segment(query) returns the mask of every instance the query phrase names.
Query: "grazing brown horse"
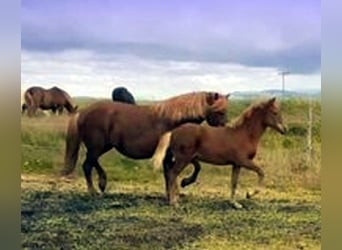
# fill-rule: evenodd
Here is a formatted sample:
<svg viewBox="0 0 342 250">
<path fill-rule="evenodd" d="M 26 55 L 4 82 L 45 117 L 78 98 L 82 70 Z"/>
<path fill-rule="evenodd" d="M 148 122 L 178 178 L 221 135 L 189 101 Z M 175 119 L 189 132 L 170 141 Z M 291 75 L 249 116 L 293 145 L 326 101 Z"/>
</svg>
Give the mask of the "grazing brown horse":
<svg viewBox="0 0 342 250">
<path fill-rule="evenodd" d="M 196 92 L 177 96 L 153 105 L 134 105 L 118 102 L 102 102 L 96 103 L 72 117 L 69 122 L 66 141 L 65 167 L 61 174 L 69 175 L 75 168 L 77 160 L 80 143 L 83 142 L 87 151 L 85 160 L 83 164 L 83 169 L 87 183 L 88 191 L 92 194 L 96 193 L 93 185 L 91 172 L 94 166 L 99 176 L 99 189 L 104 192 L 106 185 L 106 175 L 98 160 L 101 155 L 114 148 L 125 156 L 135 159 L 144 159 L 151 158 L 154 152 L 160 138 L 163 134 L 186 122 L 200 123 L 205 120 L 210 124 L 214 126 L 224 126 L 227 120 L 226 111 L 228 105 L 227 96 L 212 92 Z"/>
<path fill-rule="evenodd" d="M 62 114 L 63 112 L 64 107 L 60 105 L 53 105 L 55 106 L 51 106 L 48 108 L 45 106 L 40 106 L 39 108 L 43 110 L 43 111 L 51 109 L 52 113 L 55 114 L 58 112 L 58 114 Z M 28 105 L 25 103 L 23 103 L 21 109 L 22 107 L 22 114 L 26 114 L 24 113 L 27 112 L 28 108 Z"/>
<path fill-rule="evenodd" d="M 74 105 L 71 96 L 63 90 L 57 87 L 53 87 L 49 89 L 45 89 L 41 87 L 31 87 L 24 92 L 25 103 L 22 106 L 22 114 L 27 110 L 28 115 L 31 116 L 35 115 L 38 108 L 45 110 L 51 110 L 54 114 L 57 110 L 60 115 L 65 107 L 69 113 L 73 113 L 77 111 L 77 106 Z"/>
<path fill-rule="evenodd" d="M 278 104 L 273 97 L 272 99 L 252 105 L 244 111 L 237 121 L 231 126 L 220 127 L 202 126 L 195 124 L 185 124 L 162 136 L 169 142 L 165 143 L 163 148 L 156 149 L 164 152 L 164 158 L 163 163 L 167 197 L 170 204 L 176 204 L 178 194 L 177 177 L 181 172 L 189 163 L 193 164 L 195 170 L 191 177 L 182 179 L 181 186 L 184 187 L 196 181 L 197 176 L 201 168 L 199 162 L 200 161 L 217 165 L 226 165 L 230 164 L 233 166 L 231 184 L 231 202 L 237 209 L 242 206 L 235 201 L 235 192 L 237 185 L 240 169 L 243 168 L 253 171 L 257 173 L 259 186 L 261 186 L 264 177 L 264 173 L 262 169 L 252 161 L 256 154 L 258 142 L 268 126 L 284 135 L 286 129 L 282 122 L 282 118 Z M 259 192 L 259 190 L 257 190 L 247 196 L 250 197 Z"/>
</svg>

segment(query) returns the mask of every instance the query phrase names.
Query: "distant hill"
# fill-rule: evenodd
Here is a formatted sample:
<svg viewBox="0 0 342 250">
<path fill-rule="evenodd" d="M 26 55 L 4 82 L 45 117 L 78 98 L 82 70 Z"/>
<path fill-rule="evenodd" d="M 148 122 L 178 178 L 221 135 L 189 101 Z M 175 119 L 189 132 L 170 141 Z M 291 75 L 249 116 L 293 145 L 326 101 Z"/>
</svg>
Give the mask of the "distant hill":
<svg viewBox="0 0 342 250">
<path fill-rule="evenodd" d="M 283 94 L 282 90 L 276 89 L 267 89 L 269 90 L 253 91 L 234 91 L 231 96 L 232 98 L 243 99 L 260 97 L 267 96 L 271 96 L 282 97 L 283 95 Z M 286 98 L 298 97 L 296 98 L 309 98 L 320 99 L 321 97 L 321 90 L 302 90 L 297 91 L 286 91 L 285 90 L 284 95 Z"/>
<path fill-rule="evenodd" d="M 262 97 L 267 97 L 271 96 L 280 97 L 283 95 L 282 90 L 276 89 L 267 89 L 269 90 L 251 91 L 235 91 L 231 93 L 231 97 L 229 98 L 236 99 L 250 99 Z M 321 90 L 299 90 L 297 91 L 285 91 L 285 98 L 307 98 L 320 99 L 321 97 Z M 92 97 L 82 96 L 75 96 L 74 98 L 77 103 L 89 103 L 101 100 L 112 100 L 109 98 Z M 149 100 L 146 98 L 142 99 L 136 98 L 138 103 L 141 105 L 144 104 L 148 104 L 155 101 L 157 100 Z"/>
</svg>

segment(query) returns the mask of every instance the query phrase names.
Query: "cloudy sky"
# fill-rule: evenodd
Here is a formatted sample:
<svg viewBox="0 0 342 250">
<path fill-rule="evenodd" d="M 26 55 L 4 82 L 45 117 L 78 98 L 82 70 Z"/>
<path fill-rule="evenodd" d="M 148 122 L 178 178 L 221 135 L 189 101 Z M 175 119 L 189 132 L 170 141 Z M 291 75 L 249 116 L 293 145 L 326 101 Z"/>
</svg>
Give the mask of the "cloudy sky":
<svg viewBox="0 0 342 250">
<path fill-rule="evenodd" d="M 23 0 L 21 13 L 22 17 L 22 90 L 34 84 L 46 87 L 57 85 L 67 90 L 74 96 L 110 97 L 113 87 L 126 86 L 136 97 L 157 99 L 197 90 L 212 90 L 226 92 L 249 90 L 276 89 L 281 88 L 281 77 L 277 74 L 281 70 L 287 70 L 292 73 L 286 78 L 286 88 L 290 90 L 321 89 L 321 16 L 320 1 L 314 0 L 288 1 L 258 0 L 237 1 L 229 0 L 186 1 L 180 0 L 167 1 L 137 0 L 59 0 Z"/>
</svg>

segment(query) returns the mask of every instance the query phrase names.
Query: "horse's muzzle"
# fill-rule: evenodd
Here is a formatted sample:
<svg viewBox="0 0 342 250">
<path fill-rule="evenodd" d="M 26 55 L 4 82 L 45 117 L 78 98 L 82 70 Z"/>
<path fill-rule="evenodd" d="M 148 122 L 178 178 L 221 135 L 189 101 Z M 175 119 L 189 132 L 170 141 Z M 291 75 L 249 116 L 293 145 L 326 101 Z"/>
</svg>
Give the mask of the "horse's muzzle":
<svg viewBox="0 0 342 250">
<path fill-rule="evenodd" d="M 277 124 L 277 129 L 282 135 L 286 134 L 287 131 L 287 127 L 284 125 L 280 123 Z"/>
</svg>

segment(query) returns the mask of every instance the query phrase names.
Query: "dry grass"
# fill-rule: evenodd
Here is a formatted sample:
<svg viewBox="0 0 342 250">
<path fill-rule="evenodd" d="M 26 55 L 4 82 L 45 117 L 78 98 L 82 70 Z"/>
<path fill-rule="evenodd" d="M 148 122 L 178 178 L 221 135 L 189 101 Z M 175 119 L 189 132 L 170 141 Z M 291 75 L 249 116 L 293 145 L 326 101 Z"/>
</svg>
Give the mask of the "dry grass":
<svg viewBox="0 0 342 250">
<path fill-rule="evenodd" d="M 311 161 L 307 160 L 305 131 L 306 125 L 307 111 L 305 103 L 293 101 L 285 105 L 285 120 L 290 124 L 295 124 L 300 128 L 285 137 L 272 132 L 267 132 L 262 140 L 255 161 L 265 169 L 265 190 L 253 200 L 245 200 L 245 190 L 254 187 L 257 181 L 255 174 L 242 170 L 238 190 L 238 198 L 244 206 L 243 211 L 236 211 L 228 203 L 230 184 L 230 167 L 221 167 L 204 164 L 197 183 L 181 191 L 185 196 L 180 201 L 180 208 L 171 208 L 165 204 L 164 183 L 161 171 L 154 171 L 151 162 L 147 160 L 135 161 L 127 158 L 113 151 L 103 156 L 100 161 L 107 173 L 109 180 L 107 194 L 103 197 L 91 198 L 86 192 L 86 185 L 80 166 L 84 157 L 84 149 L 81 150 L 75 179 L 61 179 L 56 176 L 63 164 L 65 136 L 68 116 L 54 117 L 22 118 L 22 246 L 31 249 L 45 248 L 56 249 L 64 246 L 65 249 L 105 249 L 110 246 L 116 249 L 320 249 L 320 208 L 321 190 L 320 186 L 321 156 L 320 134 L 313 134 L 313 150 Z M 235 102 L 231 106 L 231 114 L 238 114 L 247 104 Z M 320 105 L 315 104 L 314 126 L 320 128 Z M 182 175 L 188 175 L 193 169 L 188 167 Z"/>
</svg>

